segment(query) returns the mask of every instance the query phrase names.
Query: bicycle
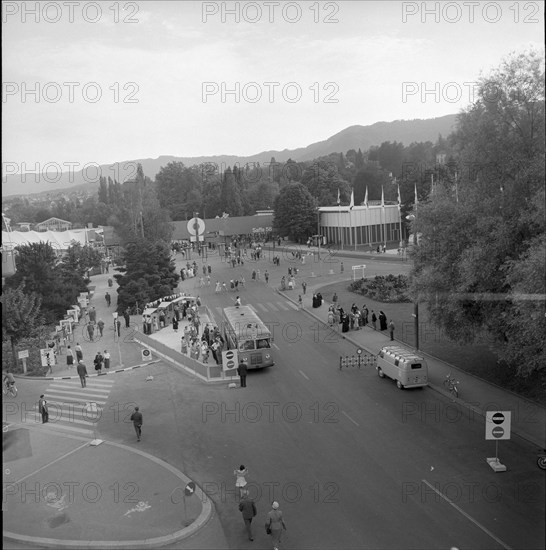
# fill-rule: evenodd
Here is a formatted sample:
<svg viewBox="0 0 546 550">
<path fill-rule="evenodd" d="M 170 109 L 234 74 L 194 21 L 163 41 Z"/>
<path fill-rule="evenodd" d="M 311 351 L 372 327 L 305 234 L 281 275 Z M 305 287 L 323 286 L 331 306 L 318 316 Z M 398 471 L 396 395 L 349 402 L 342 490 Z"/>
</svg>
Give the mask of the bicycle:
<svg viewBox="0 0 546 550">
<path fill-rule="evenodd" d="M 458 398 L 458 387 L 459 381 L 454 378 L 451 374 L 451 372 L 447 374 L 443 384 L 446 389 L 453 395 Z"/>
<path fill-rule="evenodd" d="M 8 393 L 12 395 L 12 397 L 16 397 L 17 395 L 17 388 L 14 383 L 12 384 L 8 384 L 4 383 L 3 386 L 3 394 L 7 396 Z"/>
</svg>

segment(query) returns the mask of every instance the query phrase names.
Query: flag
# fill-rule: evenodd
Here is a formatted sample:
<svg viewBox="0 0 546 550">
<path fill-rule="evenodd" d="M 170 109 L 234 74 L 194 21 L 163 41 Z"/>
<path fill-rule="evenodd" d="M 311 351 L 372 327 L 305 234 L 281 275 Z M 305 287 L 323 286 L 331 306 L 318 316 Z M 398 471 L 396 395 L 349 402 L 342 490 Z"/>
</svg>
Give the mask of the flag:
<svg viewBox="0 0 546 550">
<path fill-rule="evenodd" d="M 364 200 L 364 204 L 367 208 L 368 206 L 368 189 L 366 185 L 365 197 Z"/>
<path fill-rule="evenodd" d="M 354 188 L 351 193 L 350 205 L 349 205 L 351 210 L 353 209 L 354 205 Z"/>
<path fill-rule="evenodd" d="M 400 189 L 398 185 L 398 208 L 399 212 L 401 208 L 401 202 Z"/>
<path fill-rule="evenodd" d="M 338 187 L 337 200 L 337 205 L 339 206 L 341 201 L 340 200 L 340 191 Z"/>
<path fill-rule="evenodd" d="M 383 207 L 385 206 L 384 197 L 384 189 L 382 185 L 381 205 Z"/>
<path fill-rule="evenodd" d="M 414 203 L 416 207 L 418 204 L 418 200 L 417 191 L 416 182 L 415 184 L 414 191 L 415 194 Z"/>
</svg>

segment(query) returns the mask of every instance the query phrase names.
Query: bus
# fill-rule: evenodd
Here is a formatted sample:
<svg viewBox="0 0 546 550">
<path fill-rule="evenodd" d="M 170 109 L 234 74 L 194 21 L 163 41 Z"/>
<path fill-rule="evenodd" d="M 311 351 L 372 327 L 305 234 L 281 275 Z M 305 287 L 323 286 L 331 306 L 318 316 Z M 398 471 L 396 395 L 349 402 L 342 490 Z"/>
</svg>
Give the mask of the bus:
<svg viewBox="0 0 546 550">
<path fill-rule="evenodd" d="M 224 331 L 226 343 L 229 349 L 236 349 L 238 352 L 239 361 L 245 360 L 248 370 L 263 368 L 273 366 L 274 362 L 271 351 L 272 337 L 270 331 L 251 307 L 246 305 L 237 306 L 224 308 L 223 312 L 224 316 Z"/>
</svg>

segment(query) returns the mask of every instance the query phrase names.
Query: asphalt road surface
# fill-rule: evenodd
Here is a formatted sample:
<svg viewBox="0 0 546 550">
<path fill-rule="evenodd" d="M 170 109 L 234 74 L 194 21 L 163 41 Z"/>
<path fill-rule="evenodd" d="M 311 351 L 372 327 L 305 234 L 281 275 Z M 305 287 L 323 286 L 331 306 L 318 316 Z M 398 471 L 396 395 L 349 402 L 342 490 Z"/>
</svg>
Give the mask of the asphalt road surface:
<svg viewBox="0 0 546 550">
<path fill-rule="evenodd" d="M 536 467 L 532 448 L 517 438 L 500 442 L 500 456 L 509 471 L 495 474 L 486 463 L 486 457 L 494 456 L 494 443 L 484 440 L 484 420 L 428 388 L 402 391 L 390 380 L 378 378 L 375 369 L 338 369 L 340 355 L 354 354 L 354 347 L 301 311 L 280 305 L 284 298 L 263 283 L 250 282 L 250 268 L 244 267 L 247 289 L 239 293 L 243 303 L 251 304 L 274 331 L 275 367 L 248 373 L 247 388 L 228 389 L 227 384 L 207 385 L 162 362 L 119 375 L 108 394 L 97 428 L 98 436 L 137 446 L 128 415 L 137 402 L 145 416 L 141 449 L 168 461 L 196 481 L 213 500 L 231 548 L 270 548 L 270 542 L 264 531 L 264 522 L 272 500 L 279 501 L 288 529 L 283 535 L 283 548 L 314 549 L 410 549 L 451 549 L 544 548 L 545 511 L 544 473 Z M 240 515 L 233 471 L 243 463 L 247 467 L 250 492 L 258 507 L 254 543 L 247 540 Z M 234 304 L 234 293 L 219 295 L 205 290 L 200 294 L 215 317 L 219 308 Z M 21 382 L 19 400 L 32 402 L 40 390 L 35 382 Z M 215 264 L 215 269 L 228 278 L 239 271 Z M 277 281 L 285 266 L 276 271 L 264 264 Z M 396 272 L 391 265 L 384 272 Z"/>
</svg>

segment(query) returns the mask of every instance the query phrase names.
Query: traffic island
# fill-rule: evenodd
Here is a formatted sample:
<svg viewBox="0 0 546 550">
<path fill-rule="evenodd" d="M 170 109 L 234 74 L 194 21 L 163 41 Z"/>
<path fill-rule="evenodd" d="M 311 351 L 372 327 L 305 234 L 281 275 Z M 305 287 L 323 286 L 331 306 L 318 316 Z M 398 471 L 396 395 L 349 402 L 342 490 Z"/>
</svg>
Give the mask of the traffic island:
<svg viewBox="0 0 546 550">
<path fill-rule="evenodd" d="M 208 520 L 212 513 L 211 501 L 196 484 L 171 465 L 138 449 L 110 442 L 94 447 L 81 438 L 69 437 L 50 432 L 46 434 L 38 429 L 13 427 L 10 432 L 13 448 L 19 450 L 4 461 L 4 538 L 22 543 L 43 547 L 88 548 L 155 548 L 171 544 L 195 534 Z"/>
</svg>

